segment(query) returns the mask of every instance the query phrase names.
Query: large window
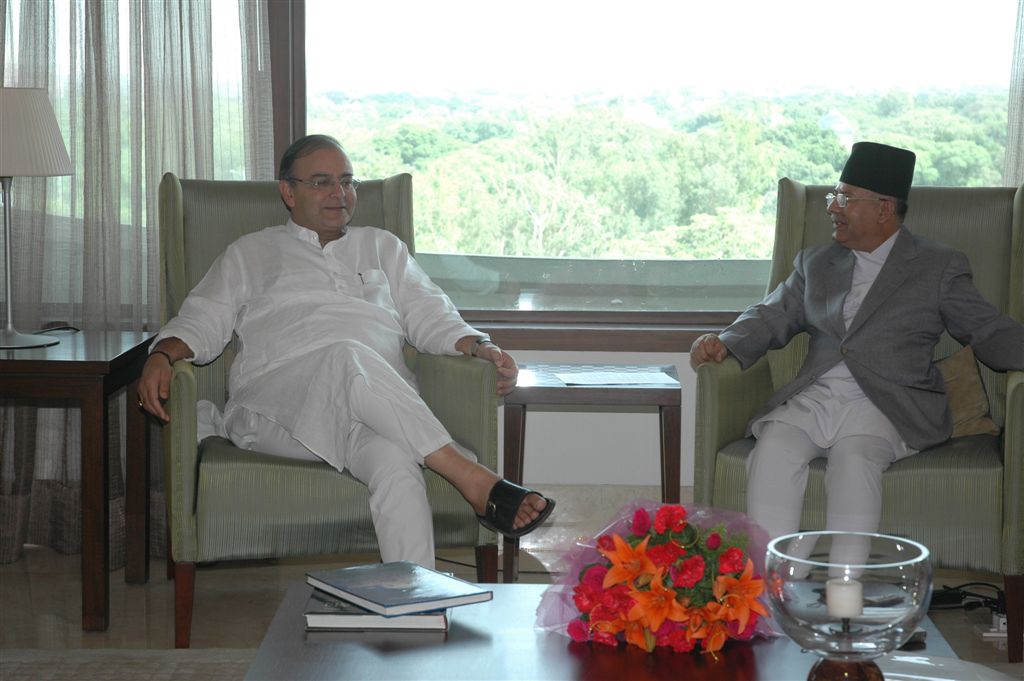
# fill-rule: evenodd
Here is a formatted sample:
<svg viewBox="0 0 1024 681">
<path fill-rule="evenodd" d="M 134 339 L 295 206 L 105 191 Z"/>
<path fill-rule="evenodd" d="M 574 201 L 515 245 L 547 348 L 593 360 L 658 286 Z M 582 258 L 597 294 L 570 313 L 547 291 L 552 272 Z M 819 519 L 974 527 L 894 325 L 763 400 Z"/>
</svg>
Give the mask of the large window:
<svg viewBox="0 0 1024 681">
<path fill-rule="evenodd" d="M 502 310 L 737 310 L 763 295 L 774 229 L 777 180 L 785 175 L 806 183 L 834 183 L 853 141 L 868 138 L 911 148 L 918 153 L 917 185 L 1000 185 L 1005 145 L 1016 0 L 990 0 L 936 10 L 933 3 L 868 1 L 842 8 L 813 1 L 700 3 L 576 1 L 336 3 L 332 0 L 306 0 L 307 130 L 332 134 L 344 142 L 360 175 L 414 174 L 417 258 L 462 308 Z"/>
</svg>

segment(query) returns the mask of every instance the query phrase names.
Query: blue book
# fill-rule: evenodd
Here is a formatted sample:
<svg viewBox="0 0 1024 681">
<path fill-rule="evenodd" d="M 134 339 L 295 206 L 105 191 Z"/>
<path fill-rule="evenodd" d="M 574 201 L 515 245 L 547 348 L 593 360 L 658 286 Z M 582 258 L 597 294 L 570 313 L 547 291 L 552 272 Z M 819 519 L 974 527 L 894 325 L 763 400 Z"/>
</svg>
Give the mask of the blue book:
<svg viewBox="0 0 1024 681">
<path fill-rule="evenodd" d="M 461 579 L 406 561 L 393 562 L 340 568 L 307 573 L 307 582 L 315 588 L 378 614 L 391 616 L 425 612 L 491 600 L 494 592 Z"/>
</svg>

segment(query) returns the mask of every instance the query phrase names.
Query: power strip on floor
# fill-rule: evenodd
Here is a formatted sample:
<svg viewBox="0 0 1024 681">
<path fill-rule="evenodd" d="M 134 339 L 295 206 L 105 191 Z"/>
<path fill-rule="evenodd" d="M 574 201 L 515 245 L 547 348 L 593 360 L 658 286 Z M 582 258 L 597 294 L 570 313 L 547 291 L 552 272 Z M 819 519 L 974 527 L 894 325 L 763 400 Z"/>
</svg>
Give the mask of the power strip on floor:
<svg viewBox="0 0 1024 681">
<path fill-rule="evenodd" d="M 1007 638 L 1007 619 L 1005 614 L 992 613 L 992 622 L 990 626 L 980 625 L 975 625 L 976 632 L 984 639 L 1003 639 Z"/>
</svg>

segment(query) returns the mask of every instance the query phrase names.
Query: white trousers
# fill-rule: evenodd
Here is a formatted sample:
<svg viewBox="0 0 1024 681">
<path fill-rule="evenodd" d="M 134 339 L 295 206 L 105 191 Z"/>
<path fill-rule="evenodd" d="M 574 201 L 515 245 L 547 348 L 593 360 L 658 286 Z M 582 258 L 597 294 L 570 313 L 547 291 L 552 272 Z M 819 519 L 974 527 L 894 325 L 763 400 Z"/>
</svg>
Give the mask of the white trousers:
<svg viewBox="0 0 1024 681">
<path fill-rule="evenodd" d="M 881 476 L 897 457 L 892 444 L 884 438 L 871 435 L 852 435 L 839 438 L 830 448 L 818 447 L 802 429 L 783 422 L 774 421 L 764 424 L 747 464 L 747 514 L 764 527 L 771 538 L 798 532 L 810 461 L 821 456 L 827 458 L 825 481 L 827 505 L 826 514 L 826 529 L 859 532 L 876 532 L 879 526 L 881 511 Z M 866 541 L 833 542 L 830 562 L 852 563 L 866 556 Z"/>
<path fill-rule="evenodd" d="M 431 509 L 428 502 L 422 468 L 423 459 L 416 444 L 438 436 L 439 425 L 422 400 L 390 399 L 388 390 L 371 390 L 363 376 L 355 376 L 346 401 L 351 430 L 345 442 L 336 444 L 345 469 L 368 487 L 371 516 L 383 561 L 406 560 L 434 568 L 434 540 Z M 336 466 L 336 462 L 319 456 L 296 439 L 280 424 L 254 411 L 235 405 L 224 416 L 223 427 L 227 437 L 238 446 L 280 456 L 305 460 L 324 460 Z M 475 460 L 473 453 L 452 441 L 448 439 L 466 459 Z M 383 381 L 402 381 L 396 374 Z M 408 410 L 418 410 L 424 413 L 408 414 Z"/>
</svg>

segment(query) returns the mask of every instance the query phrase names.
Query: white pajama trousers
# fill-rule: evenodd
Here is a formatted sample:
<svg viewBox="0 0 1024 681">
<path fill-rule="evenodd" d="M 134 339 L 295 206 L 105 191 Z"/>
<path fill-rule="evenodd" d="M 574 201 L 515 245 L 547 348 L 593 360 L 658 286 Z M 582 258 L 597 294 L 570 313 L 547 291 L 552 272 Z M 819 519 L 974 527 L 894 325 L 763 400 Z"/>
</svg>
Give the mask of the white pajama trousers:
<svg viewBox="0 0 1024 681">
<path fill-rule="evenodd" d="M 892 444 L 884 438 L 872 435 L 850 435 L 838 438 L 830 448 L 818 447 L 801 428 L 779 421 L 764 424 L 747 462 L 747 514 L 767 530 L 771 538 L 798 532 L 810 461 L 819 457 L 827 458 L 825 481 L 827 505 L 826 530 L 877 532 L 881 513 L 881 475 L 897 457 Z M 830 562 L 848 563 L 857 562 L 866 555 L 866 541 L 834 542 Z"/>
<path fill-rule="evenodd" d="M 324 360 L 335 363 L 334 369 L 348 375 L 350 380 L 341 382 L 328 417 L 346 424 L 347 436 L 323 452 L 315 452 L 281 424 L 261 413 L 240 405 L 229 406 L 224 418 L 225 433 L 237 446 L 285 457 L 307 460 L 324 460 L 339 470 L 345 469 L 368 487 L 371 514 L 383 561 L 406 560 L 434 568 L 434 541 L 431 509 L 428 502 L 422 468 L 424 456 L 447 444 L 453 444 L 467 459 L 476 460 L 472 453 L 455 443 L 408 383 L 379 356 L 372 357 L 367 348 L 353 345 L 342 343 L 328 351 Z"/>
</svg>

